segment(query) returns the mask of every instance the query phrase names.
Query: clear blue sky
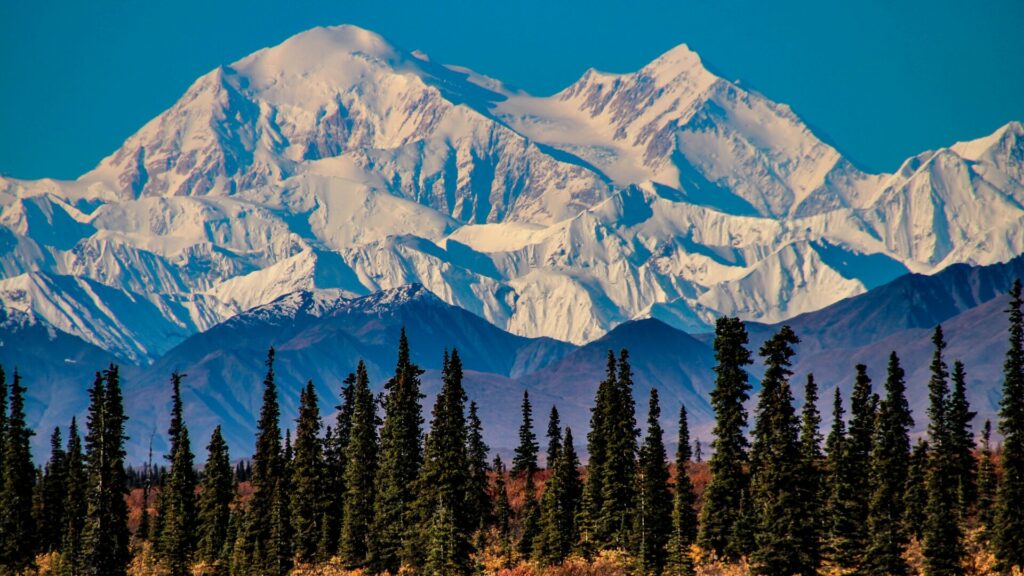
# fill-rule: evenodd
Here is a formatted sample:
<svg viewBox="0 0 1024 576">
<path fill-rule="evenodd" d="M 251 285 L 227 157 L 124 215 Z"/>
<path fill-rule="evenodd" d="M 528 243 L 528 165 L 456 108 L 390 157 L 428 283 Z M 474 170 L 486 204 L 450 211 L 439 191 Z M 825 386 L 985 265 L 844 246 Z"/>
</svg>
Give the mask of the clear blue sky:
<svg viewBox="0 0 1024 576">
<path fill-rule="evenodd" d="M 893 171 L 905 156 L 988 133 L 1010 120 L 1024 120 L 1024 1 L 882 0 L 837 1 L 657 0 L 602 1 L 558 0 L 290 0 L 145 0 L 3 0 L 0 4 L 0 172 L 14 177 L 74 177 L 91 168 L 142 124 L 173 103 L 198 75 L 313 26 L 350 23 L 373 29 L 402 47 L 425 50 L 436 61 L 464 65 L 536 94 L 551 94 L 573 81 L 589 66 L 612 72 L 632 71 L 678 43 L 686 43 L 699 52 L 712 70 L 730 79 L 739 79 L 777 101 L 787 103 L 817 131 L 862 168 Z"/>
</svg>

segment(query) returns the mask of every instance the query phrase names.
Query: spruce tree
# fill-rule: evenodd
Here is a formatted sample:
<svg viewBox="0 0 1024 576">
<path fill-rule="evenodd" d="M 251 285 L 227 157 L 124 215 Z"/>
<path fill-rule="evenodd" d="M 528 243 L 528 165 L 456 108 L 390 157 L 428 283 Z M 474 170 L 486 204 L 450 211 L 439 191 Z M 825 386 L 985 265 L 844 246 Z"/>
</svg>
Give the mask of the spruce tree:
<svg viewBox="0 0 1024 576">
<path fill-rule="evenodd" d="M 4 461 L 4 450 L 3 444 L 6 437 L 8 406 L 8 395 L 9 393 L 6 378 L 6 374 L 2 366 L 0 366 L 0 491 L 2 491 L 2 472 L 5 468 Z M 2 530 L 2 524 L 0 524 L 0 530 Z M 2 535 L 3 531 L 0 531 L 0 535 Z"/>
<path fill-rule="evenodd" d="M 745 368 L 752 363 L 751 353 L 747 348 L 748 336 L 743 322 L 737 318 L 722 317 L 717 320 L 714 347 L 717 364 L 715 388 L 711 395 L 711 403 L 716 415 L 713 445 L 714 451 L 710 461 L 711 478 L 705 492 L 698 541 L 700 547 L 721 557 L 736 559 L 747 553 L 747 544 L 738 535 L 737 524 L 742 520 L 744 495 L 747 491 L 749 479 L 746 472 L 748 442 L 743 432 L 748 422 L 744 404 L 749 397 L 750 386 Z"/>
<path fill-rule="evenodd" d="M 86 513 L 82 536 L 82 556 L 80 573 L 92 576 L 122 576 L 126 574 L 129 557 L 129 535 L 127 523 L 127 507 L 124 497 L 126 490 L 126 478 L 123 464 L 126 420 L 120 386 L 119 368 L 112 364 L 106 370 L 97 374 L 90 395 L 90 405 L 88 415 L 88 433 L 85 441 L 88 476 L 86 498 Z"/>
<path fill-rule="evenodd" d="M 350 438 L 345 451 L 345 487 L 343 520 L 340 538 L 339 553 L 346 567 L 358 568 L 366 565 L 369 533 L 373 518 L 376 489 L 375 480 L 378 459 L 377 412 L 377 403 L 369 387 L 369 380 L 365 364 L 360 360 L 353 386 Z"/>
<path fill-rule="evenodd" d="M 977 484 L 977 510 L 979 523 L 989 535 L 994 527 L 995 499 L 997 486 L 996 481 L 996 474 L 991 445 L 991 422 L 986 420 L 982 429 L 982 439 L 979 457 Z"/>
<path fill-rule="evenodd" d="M 476 403 L 471 400 L 467 420 L 467 454 L 469 469 L 467 500 L 470 518 L 470 526 L 475 530 L 482 529 L 490 517 L 490 501 L 488 492 L 489 482 L 488 474 L 490 470 L 487 460 L 489 449 L 483 438 L 483 430 Z"/>
<path fill-rule="evenodd" d="M 599 526 L 600 540 L 606 548 L 617 548 L 629 550 L 636 511 L 636 483 L 638 450 L 637 443 L 639 432 L 636 423 L 632 376 L 628 350 L 622 349 L 619 355 L 616 378 L 609 397 L 609 413 L 605 416 L 607 436 L 605 450 L 601 500 L 602 504 Z"/>
<path fill-rule="evenodd" d="M 695 570 L 690 548 L 696 539 L 697 532 L 696 497 L 693 484 L 686 469 L 691 457 L 688 421 L 685 405 L 680 404 L 678 442 L 675 462 L 676 470 L 675 487 L 673 501 L 671 536 L 669 541 L 667 563 L 669 573 L 684 576 L 692 576 Z"/>
<path fill-rule="evenodd" d="M 172 465 L 160 495 L 161 505 L 160 533 L 158 540 L 158 551 L 172 576 L 183 576 L 189 572 L 195 540 L 196 526 L 195 496 L 196 478 L 194 470 L 194 457 L 191 451 L 188 429 L 184 420 L 181 390 L 182 374 L 176 372 L 171 375 L 172 391 L 171 418 L 168 433 L 171 451 L 168 457 Z"/>
<path fill-rule="evenodd" d="M 798 528 L 799 549 L 801 550 L 801 565 L 816 568 L 821 565 L 822 551 L 822 536 L 826 530 L 824 510 L 824 489 L 823 474 L 825 463 L 821 446 L 822 438 L 820 431 L 821 417 L 817 407 L 818 397 L 818 387 L 813 375 L 809 373 L 804 388 L 804 404 L 801 411 L 801 419 L 799 439 L 799 465 L 800 475 L 798 487 L 800 493 L 799 500 L 804 521 Z"/>
<path fill-rule="evenodd" d="M 296 427 L 290 486 L 290 514 L 295 560 L 302 563 L 314 562 L 321 539 L 325 487 L 323 448 L 320 436 L 322 426 L 316 392 L 312 381 L 308 381 L 300 394 L 300 403 Z"/>
<path fill-rule="evenodd" d="M 751 557 L 753 567 L 756 573 L 768 575 L 781 574 L 816 574 L 816 567 L 806 563 L 809 556 L 801 547 L 801 529 L 810 519 L 805 517 L 806 511 L 801 500 L 800 471 L 799 423 L 793 407 L 793 398 L 789 382 L 794 347 L 800 340 L 788 325 L 782 327 L 778 333 L 764 343 L 760 350 L 766 368 L 756 413 L 751 454 L 751 502 L 753 510 L 755 548 Z"/>
<path fill-rule="evenodd" d="M 278 555 L 279 547 L 272 539 L 281 519 L 280 504 L 277 491 L 284 473 L 285 464 L 281 445 L 280 412 L 274 371 L 275 349 L 270 347 L 265 363 L 267 370 L 263 383 L 262 405 L 257 425 L 255 450 L 252 460 L 251 484 L 253 491 L 249 504 L 244 525 L 240 530 L 237 569 L 249 573 L 279 574 L 278 570 L 282 563 Z M 243 567 L 243 562 L 251 565 Z"/>
<path fill-rule="evenodd" d="M 493 494 L 495 526 L 497 531 L 499 549 L 507 567 L 511 564 L 511 528 L 512 510 L 508 496 L 506 480 L 507 472 L 499 455 L 495 455 L 493 466 L 495 478 Z"/>
<path fill-rule="evenodd" d="M 222 436 L 221 428 L 218 424 L 212 433 L 207 449 L 208 453 L 198 500 L 197 559 L 214 566 L 217 574 L 226 574 L 226 567 L 222 561 L 226 545 L 229 541 L 229 525 L 231 518 L 230 505 L 235 496 L 235 485 L 233 480 L 228 447 Z"/>
<path fill-rule="evenodd" d="M 516 449 L 512 463 L 511 474 L 515 476 L 523 475 L 532 476 L 538 469 L 537 459 L 539 448 L 536 435 L 533 429 L 532 406 L 530 402 L 528 390 L 524 390 L 521 406 L 521 412 L 522 418 L 519 430 L 519 443 Z"/>
<path fill-rule="evenodd" d="M 661 411 L 657 389 L 652 388 L 650 393 L 646 435 L 639 453 L 639 474 L 637 486 L 638 493 L 634 548 L 636 549 L 642 572 L 646 574 L 660 575 L 664 570 L 667 560 L 667 544 L 672 531 L 672 496 L 670 491 L 667 455 L 663 440 L 663 433 L 660 422 Z"/>
<path fill-rule="evenodd" d="M 412 507 L 410 530 L 406 537 L 404 556 L 406 565 L 431 567 L 431 561 L 449 574 L 467 574 L 470 570 L 471 541 L 469 537 L 474 526 L 468 500 L 469 482 L 469 464 L 467 450 L 467 428 L 465 416 L 466 394 L 462 384 L 463 372 L 458 350 L 454 350 L 449 358 L 446 351 L 442 376 L 443 384 L 433 407 L 430 428 L 424 447 L 424 459 L 416 485 L 417 498 Z M 430 556 L 431 539 L 439 533 L 443 533 L 443 552 L 439 558 L 425 563 L 424 550 Z"/>
<path fill-rule="evenodd" d="M 36 476 L 30 453 L 30 439 L 35 433 L 27 426 L 25 410 L 25 388 L 22 384 L 19 372 L 15 370 L 10 388 L 9 414 L 6 420 L 2 444 L 3 457 L 2 484 L 0 491 L 0 564 L 18 571 L 33 564 L 37 543 L 35 522 L 33 515 L 33 491 Z"/>
<path fill-rule="evenodd" d="M 850 535 L 856 528 L 852 526 L 854 516 L 851 512 L 854 488 L 849 481 L 851 475 L 846 445 L 848 442 L 841 391 L 837 386 L 834 395 L 831 430 L 826 440 L 827 470 L 826 494 L 827 526 L 827 550 L 830 561 L 836 566 L 848 566 L 854 563 L 848 556 L 851 546 L 849 542 Z"/>
<path fill-rule="evenodd" d="M 1010 302 L 1007 310 L 1009 318 L 1009 345 L 1004 366 L 1004 379 L 1000 404 L 998 429 L 1003 438 L 1001 461 L 1003 473 L 999 481 L 996 503 L 995 528 L 992 538 L 995 554 L 1003 570 L 1008 571 L 1013 567 L 1024 567 L 1024 507 L 1024 317 L 1021 280 L 1014 281 L 1010 294 Z"/>
<path fill-rule="evenodd" d="M 557 450 L 558 458 L 552 463 L 551 475 L 545 487 L 545 491 L 541 500 L 540 525 L 533 547 L 534 557 L 546 566 L 560 564 L 569 553 L 576 537 L 576 515 L 579 509 L 583 487 L 578 471 L 579 461 L 574 448 L 571 429 L 566 428 L 562 445 Z M 563 436 L 560 430 L 559 437 Z"/>
<path fill-rule="evenodd" d="M 910 569 L 902 555 L 908 540 L 904 526 L 904 492 L 908 479 L 910 460 L 909 431 L 914 423 L 906 397 L 906 384 L 898 356 L 892 351 L 889 359 L 885 399 L 880 403 L 871 462 L 871 484 L 873 491 L 871 497 L 868 523 L 869 545 L 866 556 L 866 573 L 879 576 L 904 576 Z"/>
<path fill-rule="evenodd" d="M 85 488 L 87 479 L 81 441 L 76 419 L 72 417 L 68 433 L 68 441 L 65 460 L 66 464 L 66 482 L 67 488 L 64 505 L 64 519 L 61 540 L 61 574 L 79 574 L 78 569 L 82 564 L 82 533 L 84 528 L 86 509 L 86 493 Z"/>
<path fill-rule="evenodd" d="M 533 547 L 538 537 L 540 531 L 541 513 L 540 504 L 537 498 L 537 488 L 534 475 L 526 472 L 524 484 L 524 501 L 519 512 L 520 528 L 519 539 L 517 543 L 517 550 L 522 558 L 530 558 L 533 554 Z"/>
<path fill-rule="evenodd" d="M 923 529 L 925 522 L 928 496 L 927 487 L 927 480 L 930 458 L 930 447 L 926 439 L 920 438 L 912 450 L 909 463 L 906 488 L 904 492 L 904 528 L 910 536 L 920 541 L 923 537 Z"/>
<path fill-rule="evenodd" d="M 380 458 L 377 472 L 374 514 L 369 543 L 370 566 L 377 572 L 398 570 L 403 537 L 407 529 L 406 518 L 415 495 L 412 488 L 419 474 L 423 456 L 423 421 L 421 403 L 422 397 L 420 380 L 423 370 L 411 362 L 408 341 L 403 327 L 400 337 L 398 359 L 394 376 L 385 384 L 384 419 L 380 434 Z"/>
<path fill-rule="evenodd" d="M 549 470 L 554 468 L 555 462 L 558 458 L 558 453 L 562 444 L 562 431 L 559 413 L 556 406 L 553 405 L 549 417 L 547 432 L 547 436 L 548 444 L 546 456 L 547 462 L 547 467 Z"/>
<path fill-rule="evenodd" d="M 977 464 L 974 454 L 975 446 L 972 425 L 976 412 L 971 411 L 966 394 L 966 375 L 963 363 L 956 360 L 951 376 L 953 387 L 949 400 L 948 415 L 951 438 L 951 454 L 958 490 L 958 497 L 961 515 L 966 516 L 975 503 L 977 497 L 976 474 Z"/>
<path fill-rule="evenodd" d="M 866 365 L 860 364 L 855 367 L 856 376 L 850 399 L 850 419 L 847 440 L 844 446 L 847 471 L 849 475 L 846 481 L 851 487 L 849 507 L 847 512 L 850 516 L 849 531 L 845 540 L 847 547 L 839 556 L 846 559 L 839 565 L 849 568 L 863 566 L 865 559 L 865 551 L 868 544 L 868 519 L 872 489 L 870 484 L 871 470 L 871 453 L 874 439 L 878 402 L 878 396 L 873 393 L 871 382 Z"/>
<path fill-rule="evenodd" d="M 927 477 L 927 490 L 928 494 L 925 523 L 923 532 L 924 542 L 923 550 L 926 576 L 959 576 L 963 574 L 961 563 L 963 549 L 957 502 L 960 491 L 956 445 L 957 440 L 952 425 L 947 366 L 943 358 L 945 343 L 941 326 L 934 331 L 933 342 L 935 349 L 931 366 L 931 377 L 929 383 L 929 436 L 932 448 L 931 460 Z"/>
<path fill-rule="evenodd" d="M 38 543 L 41 550 L 48 551 L 60 550 L 65 524 L 65 501 L 68 488 L 67 484 L 66 455 L 62 440 L 61 432 L 59 427 L 55 427 L 51 437 L 51 450 L 49 460 L 46 465 L 41 488 L 41 512 L 38 523 Z"/>
<path fill-rule="evenodd" d="M 326 428 L 324 443 L 324 467 L 325 471 L 324 486 L 324 509 L 322 517 L 321 541 L 319 547 L 319 554 L 322 561 L 326 561 L 337 553 L 343 519 L 344 505 L 343 498 L 346 491 L 345 482 L 347 459 L 345 455 L 351 435 L 352 416 L 354 407 L 353 401 L 356 373 L 350 373 L 344 381 L 341 391 L 341 404 L 335 407 L 337 411 L 336 426 Z"/>
<path fill-rule="evenodd" d="M 605 466 L 609 407 L 612 391 L 616 384 L 617 372 L 616 360 L 613 352 L 608 349 L 605 379 L 599 383 L 596 393 L 595 403 L 591 410 L 590 429 L 587 436 L 589 461 L 581 513 L 578 524 L 580 541 L 579 548 L 584 555 L 589 557 L 597 548 L 600 536 L 598 524 L 602 506 L 603 482 Z"/>
</svg>

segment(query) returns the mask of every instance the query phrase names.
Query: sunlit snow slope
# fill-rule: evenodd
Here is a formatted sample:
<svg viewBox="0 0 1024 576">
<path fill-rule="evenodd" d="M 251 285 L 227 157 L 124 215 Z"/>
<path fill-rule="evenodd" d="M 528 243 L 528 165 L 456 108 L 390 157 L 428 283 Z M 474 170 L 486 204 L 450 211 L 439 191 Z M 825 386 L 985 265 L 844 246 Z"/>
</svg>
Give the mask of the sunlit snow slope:
<svg viewBox="0 0 1024 576">
<path fill-rule="evenodd" d="M 896 174 L 864 174 L 814 134 L 789 108 L 712 74 L 686 46 L 676 47 L 636 73 L 617 75 L 591 71 L 560 93 L 542 98 L 515 91 L 465 69 L 443 66 L 354 26 L 313 29 L 202 76 L 172 107 L 148 123 L 98 166 L 75 181 L 0 179 L 0 302 L 136 363 L 147 363 L 192 334 L 295 290 L 335 289 L 352 296 L 415 283 L 515 334 L 589 342 L 629 319 L 652 316 L 689 331 L 702 330 L 719 313 L 772 323 L 823 307 L 907 272 L 932 273 L 953 263 L 991 264 L 1024 252 L 1024 125 L 1011 122 L 992 135 L 909 158 Z"/>
</svg>

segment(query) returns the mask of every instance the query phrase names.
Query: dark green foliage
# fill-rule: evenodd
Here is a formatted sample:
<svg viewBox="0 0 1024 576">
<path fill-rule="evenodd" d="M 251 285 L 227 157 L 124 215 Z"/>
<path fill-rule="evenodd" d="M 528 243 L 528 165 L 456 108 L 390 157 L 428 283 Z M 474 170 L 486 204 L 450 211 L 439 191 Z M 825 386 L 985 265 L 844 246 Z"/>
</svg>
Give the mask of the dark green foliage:
<svg viewBox="0 0 1024 576">
<path fill-rule="evenodd" d="M 288 558 L 282 558 L 283 536 L 282 523 L 288 518 L 284 506 L 285 496 L 280 494 L 285 474 L 286 462 L 281 445 L 280 412 L 274 370 L 275 349 L 270 348 L 266 360 L 267 371 L 264 381 L 263 401 L 257 426 L 255 451 L 252 461 L 252 484 L 253 492 L 246 515 L 246 520 L 239 531 L 233 571 L 240 574 L 282 574 L 282 567 L 286 566 Z"/>
<path fill-rule="evenodd" d="M 610 349 L 607 355 L 606 378 L 599 384 L 596 394 L 595 403 L 591 410 L 590 429 L 587 436 L 589 457 L 588 472 L 581 513 L 578 524 L 580 540 L 579 547 L 581 552 L 588 556 L 597 549 L 600 542 L 599 523 L 602 501 L 604 472 L 606 468 L 607 425 L 612 391 L 616 384 L 617 368 L 614 354 Z"/>
<path fill-rule="evenodd" d="M 606 434 L 605 453 L 603 459 L 601 505 L 598 529 L 604 547 L 629 549 L 637 506 L 636 481 L 638 448 L 637 443 L 639 432 L 636 424 L 632 377 L 628 351 L 623 348 L 619 356 L 615 382 L 609 393 L 608 412 L 604 417 Z"/>
<path fill-rule="evenodd" d="M 403 555 L 406 564 L 415 567 L 423 566 L 429 573 L 466 574 L 470 571 L 471 531 L 475 526 L 468 506 L 469 466 L 467 451 L 467 427 L 465 417 L 466 394 L 462 384 L 463 372 L 458 350 L 453 350 L 450 359 L 445 352 L 442 375 L 443 384 L 433 407 L 430 430 L 425 442 L 423 463 L 416 486 L 417 498 L 411 509 L 410 527 L 406 537 Z"/>
<path fill-rule="evenodd" d="M 571 429 L 566 428 L 563 443 L 557 450 L 558 458 L 552 463 L 553 467 L 541 501 L 540 528 L 533 546 L 534 558 L 546 565 L 553 565 L 561 563 L 569 553 L 573 544 L 576 540 L 576 516 L 579 510 L 583 487 L 578 471 L 579 461 L 574 448 Z"/>
<path fill-rule="evenodd" d="M 547 469 L 553 469 L 556 461 L 558 458 L 562 443 L 562 431 L 559 414 L 556 406 L 553 405 L 549 417 L 547 432 L 548 446 L 546 454 L 547 464 Z"/>
<path fill-rule="evenodd" d="M 816 574 L 816 567 L 807 564 L 808 555 L 801 548 L 801 529 L 809 519 L 804 517 L 805 510 L 801 503 L 800 472 L 799 422 L 795 413 L 789 379 L 791 375 L 791 360 L 795 353 L 792 347 L 800 342 L 789 326 L 785 326 L 759 349 L 766 368 L 756 413 L 751 454 L 751 474 L 750 491 L 753 510 L 755 548 L 751 556 L 753 568 L 756 573 L 768 575 L 783 574 Z"/>
<path fill-rule="evenodd" d="M 182 576 L 188 573 L 195 542 L 196 526 L 195 492 L 196 480 L 188 430 L 184 420 L 180 387 L 183 375 L 176 372 L 172 375 L 172 398 L 171 419 L 168 433 L 171 451 L 168 457 L 172 466 L 160 495 L 160 530 L 157 541 L 157 551 L 172 576 Z"/>
<path fill-rule="evenodd" d="M 537 459 L 539 448 L 536 435 L 533 429 L 532 406 L 529 399 L 528 391 L 524 391 L 521 407 L 522 420 L 519 431 L 519 443 L 516 448 L 512 463 L 511 473 L 513 476 L 526 475 L 532 476 L 538 469 Z"/>
<path fill-rule="evenodd" d="M 321 560 L 327 560 L 337 553 L 343 519 L 344 505 L 343 498 L 346 491 L 345 482 L 347 460 L 345 453 L 350 440 L 353 409 L 353 399 L 356 375 L 351 372 L 345 379 L 341 392 L 342 403 L 337 407 L 336 427 L 327 426 L 324 439 L 324 499 L 321 523 L 321 534 L 318 553 Z"/>
<path fill-rule="evenodd" d="M 960 488 L 956 450 L 956 439 L 950 418 L 950 403 L 947 366 L 943 358 L 945 343 L 940 325 L 935 331 L 933 338 L 935 349 L 931 366 L 931 377 L 929 383 L 929 433 L 932 449 L 927 481 L 928 496 L 924 529 L 924 547 L 925 571 L 928 576 L 957 576 L 963 574 L 961 563 L 963 549 L 958 506 Z"/>
<path fill-rule="evenodd" d="M 51 452 L 43 476 L 41 490 L 41 510 L 37 520 L 39 550 L 48 551 L 59 550 L 61 545 L 65 522 L 65 501 L 68 488 L 67 483 L 66 457 L 59 426 L 51 434 Z"/>
<path fill-rule="evenodd" d="M 506 481 L 507 473 L 500 456 L 495 456 L 493 467 L 495 479 L 493 494 L 495 526 L 497 530 L 498 544 L 506 565 L 511 564 L 511 532 L 512 510 L 508 497 Z"/>
<path fill-rule="evenodd" d="M 398 360 L 394 376 L 385 384 L 384 419 L 380 435 L 380 458 L 377 472 L 374 517 L 369 540 L 369 558 L 371 567 L 378 571 L 398 571 L 402 541 L 406 528 L 405 520 L 415 495 L 412 488 L 418 476 L 422 461 L 423 425 L 421 402 L 422 398 L 420 380 L 423 370 L 411 362 L 408 341 L 403 328 L 400 338 Z"/>
<path fill-rule="evenodd" d="M 908 573 L 909 568 L 903 557 L 903 552 L 908 540 L 904 525 L 904 492 L 908 479 L 910 460 L 909 431 L 914 423 L 906 397 L 906 385 L 898 357 L 894 351 L 890 356 L 886 384 L 886 398 L 880 402 L 871 461 L 871 483 L 873 491 L 871 496 L 868 522 L 869 536 L 869 546 L 866 557 L 866 573 L 879 576 L 902 576 Z"/>
<path fill-rule="evenodd" d="M 22 384 L 20 374 L 15 370 L 10 388 L 9 413 L 5 421 L 2 439 L 3 464 L 0 491 L 0 565 L 19 570 L 28 566 L 33 562 L 37 544 L 35 522 L 33 516 L 33 491 L 36 475 L 32 462 L 29 443 L 34 432 L 27 427 L 25 411 L 25 388 Z M 0 371 L 0 379 L 5 376 Z"/>
<path fill-rule="evenodd" d="M 470 526 L 475 529 L 482 529 L 490 518 L 490 503 L 488 491 L 488 474 L 490 470 L 487 460 L 489 449 L 483 438 L 483 430 L 475 402 L 470 402 L 467 423 L 467 454 L 469 470 L 467 493 L 467 505 L 470 518 Z"/>
<path fill-rule="evenodd" d="M 126 417 L 124 413 L 118 367 L 112 364 L 107 370 L 97 374 L 90 395 L 90 405 L 88 415 L 88 433 L 85 440 L 87 469 L 86 514 L 82 537 L 82 555 L 80 573 L 99 576 L 121 576 L 125 574 L 129 560 L 129 535 L 127 523 L 127 506 L 125 501 L 126 479 L 123 462 L 125 455 L 124 449 Z"/>
<path fill-rule="evenodd" d="M 747 414 L 743 404 L 749 397 L 750 386 L 745 368 L 752 363 L 751 352 L 747 349 L 748 335 L 742 321 L 737 318 L 721 318 L 717 320 L 714 346 L 717 363 L 715 368 L 716 378 L 715 390 L 711 394 L 711 402 L 716 414 L 713 445 L 714 451 L 710 461 L 711 479 L 704 494 L 705 502 L 701 512 L 701 527 L 698 539 L 699 547 L 723 557 L 738 558 L 748 552 L 741 524 L 744 496 L 748 489 L 749 478 L 745 470 L 748 444 L 744 432 L 747 422 Z"/>
<path fill-rule="evenodd" d="M 677 468 L 673 501 L 671 535 L 668 546 L 667 566 L 669 573 L 690 576 L 695 572 L 690 548 L 696 539 L 697 531 L 696 497 L 693 484 L 687 472 L 687 466 L 691 457 L 688 422 L 685 405 L 681 405 L 679 416 L 679 433 L 675 464 Z"/>
<path fill-rule="evenodd" d="M 339 554 L 347 567 L 356 568 L 365 565 L 367 561 L 368 538 L 373 515 L 376 490 L 374 482 L 377 471 L 378 445 L 377 428 L 378 424 L 377 403 L 369 387 L 369 381 L 365 365 L 361 360 L 353 383 L 351 424 L 349 440 L 344 456 L 346 461 L 344 483 L 345 487 L 343 520 L 340 536 Z"/>
<path fill-rule="evenodd" d="M 808 375 L 804 391 L 804 404 L 802 408 L 799 441 L 799 472 L 801 476 L 798 486 L 801 515 L 805 520 L 798 528 L 797 536 L 802 556 L 801 565 L 816 568 L 821 565 L 823 535 L 826 531 L 824 508 L 825 498 L 823 473 L 825 468 L 824 456 L 821 449 L 822 437 L 820 432 L 821 418 L 817 405 L 818 399 L 818 387 L 813 375 Z"/>
<path fill-rule="evenodd" d="M 979 457 L 977 483 L 977 512 L 979 524 L 990 533 L 994 526 L 995 501 L 997 485 L 997 481 L 991 446 L 991 422 L 986 420 L 982 429 L 982 439 Z"/>
<path fill-rule="evenodd" d="M 911 453 L 908 469 L 908 474 L 906 488 L 904 494 L 904 527 L 909 535 L 919 540 L 923 538 L 923 528 L 926 516 L 927 500 L 927 480 L 930 455 L 930 447 L 927 441 L 919 438 Z"/>
<path fill-rule="evenodd" d="M 948 410 L 948 417 L 950 430 L 951 454 L 953 470 L 958 488 L 958 498 L 960 506 L 960 513 L 965 516 L 973 506 L 977 497 L 976 474 L 977 463 L 974 456 L 975 445 L 972 429 L 972 422 L 977 413 L 970 410 L 970 406 L 966 396 L 966 375 L 963 362 L 955 361 L 952 375 L 953 388 L 949 399 Z"/>
<path fill-rule="evenodd" d="M 87 479 L 81 439 L 79 435 L 76 419 L 73 417 L 69 426 L 68 439 L 65 462 L 66 466 L 67 491 L 64 506 L 64 518 L 61 548 L 62 552 L 62 565 L 67 573 L 82 566 L 82 533 L 84 528 L 86 509 L 86 495 L 85 488 Z"/>
<path fill-rule="evenodd" d="M 652 389 L 650 394 L 646 435 L 639 453 L 639 473 L 634 547 L 643 573 L 661 575 L 667 562 L 667 544 L 672 532 L 672 496 L 669 486 L 669 474 L 667 457 L 660 420 L 661 412 L 657 389 Z"/>
<path fill-rule="evenodd" d="M 1024 319 L 1021 282 L 1017 279 L 1010 290 L 1009 317 L 1009 345 L 1004 366 L 1004 381 L 1000 406 L 998 429 L 1003 438 L 1002 463 L 1003 474 L 1000 479 L 997 494 L 995 524 L 993 539 L 995 554 L 1004 571 L 1014 566 L 1024 568 L 1024 510 Z"/>
<path fill-rule="evenodd" d="M 325 504 L 324 467 L 323 447 L 320 435 L 322 425 L 319 412 L 318 400 L 313 383 L 309 381 L 300 394 L 300 403 L 293 448 L 294 454 L 291 465 L 290 498 L 290 515 L 293 538 L 293 548 L 296 561 L 306 563 L 315 561 L 322 534 L 322 522 Z"/>
<path fill-rule="evenodd" d="M 872 393 L 871 381 L 864 365 L 857 365 L 855 382 L 851 394 L 851 417 L 848 430 L 844 435 L 842 423 L 834 421 L 842 418 L 842 410 L 838 387 L 836 393 L 836 411 L 834 415 L 833 432 L 827 441 L 830 480 L 829 511 L 832 520 L 829 533 L 829 556 L 834 565 L 845 570 L 861 570 L 864 564 L 866 548 L 868 544 L 868 518 L 871 493 L 870 480 L 871 458 L 878 401 L 878 397 Z"/>
<path fill-rule="evenodd" d="M 208 452 L 197 508 L 198 526 L 197 559 L 218 566 L 218 573 L 224 574 L 226 568 L 223 564 L 226 544 L 232 542 L 229 532 L 231 517 L 230 505 L 235 495 L 235 490 L 228 447 L 222 436 L 221 429 L 218 425 L 214 430 L 207 448 Z"/>
<path fill-rule="evenodd" d="M 525 477 L 524 494 L 524 502 L 519 512 L 520 524 L 521 528 L 517 548 L 522 558 L 530 558 L 533 553 L 533 545 L 537 540 L 540 530 L 541 511 L 536 492 L 537 490 L 533 474 L 527 473 Z"/>
</svg>

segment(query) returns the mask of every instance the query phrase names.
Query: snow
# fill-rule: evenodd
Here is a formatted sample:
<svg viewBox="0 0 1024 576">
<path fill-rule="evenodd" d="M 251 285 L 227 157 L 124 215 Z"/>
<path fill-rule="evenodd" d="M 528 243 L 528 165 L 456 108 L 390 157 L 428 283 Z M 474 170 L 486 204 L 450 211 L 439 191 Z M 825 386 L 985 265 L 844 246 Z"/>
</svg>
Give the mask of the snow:
<svg viewBox="0 0 1024 576">
<path fill-rule="evenodd" d="M 512 332 L 582 343 L 599 337 L 623 321 L 650 315 L 691 331 L 705 330 L 719 313 L 766 321 L 783 320 L 862 292 L 906 270 L 928 274 L 959 261 L 987 265 L 1024 253 L 1024 126 L 1014 121 L 988 136 L 913 157 L 895 174 L 865 174 L 816 136 L 790 108 L 710 73 L 687 46 L 675 47 L 633 74 L 589 72 L 555 96 L 535 97 L 465 68 L 441 65 L 355 26 L 338 26 L 308 31 L 201 76 L 172 107 L 146 124 L 93 170 L 74 181 L 0 179 L 0 303 L 142 364 L 187 336 L 249 309 L 275 302 L 282 314 L 296 291 L 312 291 L 323 310 L 342 298 L 415 284 Z"/>
</svg>

